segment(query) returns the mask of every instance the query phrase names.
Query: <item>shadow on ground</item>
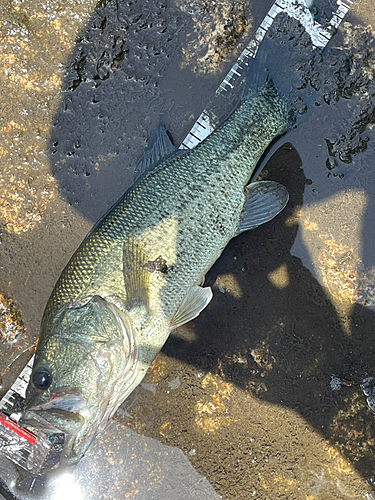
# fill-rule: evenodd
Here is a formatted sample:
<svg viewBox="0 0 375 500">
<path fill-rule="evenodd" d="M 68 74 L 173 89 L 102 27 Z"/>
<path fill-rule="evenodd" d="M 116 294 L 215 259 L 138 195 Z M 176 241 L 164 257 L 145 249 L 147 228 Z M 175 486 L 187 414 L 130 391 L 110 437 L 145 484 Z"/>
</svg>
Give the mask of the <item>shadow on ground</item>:
<svg viewBox="0 0 375 500">
<path fill-rule="evenodd" d="M 350 317 L 351 331 L 350 337 L 342 328 L 342 321 L 326 292 L 299 259 L 289 254 L 298 228 L 294 214 L 301 204 L 304 187 L 307 181 L 303 173 L 297 151 L 287 143 L 273 157 L 266 167 L 267 177 L 285 184 L 291 196 L 287 208 L 272 222 L 249 233 L 244 234 L 231 242 L 223 255 L 207 275 L 206 283 L 212 286 L 219 281 L 217 276 L 233 275 L 241 293 L 241 298 L 237 300 L 215 287 L 215 294 L 209 308 L 194 323 L 196 341 L 187 341 L 171 336 L 163 349 L 164 353 L 195 366 L 199 371 L 216 373 L 226 381 L 254 394 L 261 400 L 294 409 L 321 434 L 341 451 L 366 479 L 373 475 L 375 456 L 371 445 L 375 435 L 375 421 L 361 395 L 359 383 L 366 375 L 374 373 L 373 351 L 373 333 L 375 326 L 375 313 L 364 307 L 355 304 Z M 353 383 L 353 387 L 343 387 L 341 391 L 332 391 L 330 384 L 332 374 Z M 278 288 L 270 279 L 276 270 L 282 270 L 282 278 Z"/>
</svg>

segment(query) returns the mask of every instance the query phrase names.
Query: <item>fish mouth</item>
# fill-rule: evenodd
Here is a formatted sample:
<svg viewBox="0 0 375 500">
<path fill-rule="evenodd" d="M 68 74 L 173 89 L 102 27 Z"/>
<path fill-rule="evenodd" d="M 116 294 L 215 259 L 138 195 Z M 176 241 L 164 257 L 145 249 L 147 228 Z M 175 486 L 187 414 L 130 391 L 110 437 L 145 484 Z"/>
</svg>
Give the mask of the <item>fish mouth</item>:
<svg viewBox="0 0 375 500">
<path fill-rule="evenodd" d="M 79 389 L 70 387 L 61 387 L 52 389 L 47 400 L 40 400 L 40 393 L 31 394 L 20 419 L 20 425 L 29 426 L 39 430 L 49 430 L 70 433 L 74 428 L 78 432 L 80 426 L 84 424 L 84 419 L 78 411 L 85 407 L 86 401 Z"/>
<path fill-rule="evenodd" d="M 64 447 L 59 464 L 63 463 L 67 465 L 79 461 L 74 458 L 79 455 L 74 449 L 77 436 L 81 433 L 87 423 L 85 418 L 80 412 L 81 409 L 86 407 L 86 400 L 79 389 L 68 387 L 60 387 L 52 390 L 49 395 L 48 399 L 44 401 L 40 399 L 40 394 L 36 393 L 30 394 L 24 410 L 19 421 L 19 425 L 36 431 L 36 434 L 42 433 L 48 437 L 53 434 L 64 433 Z"/>
<path fill-rule="evenodd" d="M 74 413 L 68 410 L 56 409 L 41 410 L 32 408 L 23 412 L 19 421 L 19 425 L 23 427 L 30 428 L 35 431 L 37 436 L 42 433 L 49 441 L 52 435 L 64 433 L 64 443 L 63 448 L 59 453 L 58 465 L 64 467 L 78 462 L 82 457 L 85 452 L 81 453 L 79 445 L 77 448 L 77 438 L 85 427 L 85 418 L 78 413 Z M 55 468 L 55 464 L 52 468 Z"/>
<path fill-rule="evenodd" d="M 62 432 L 66 434 L 72 434 L 71 430 L 72 426 L 76 427 L 76 431 L 74 434 L 78 433 L 84 423 L 84 419 L 80 414 L 61 409 L 47 410 L 42 410 L 34 408 L 31 408 L 23 412 L 19 421 L 19 425 L 23 427 L 30 427 L 39 431 L 55 433 Z M 69 425 L 70 429 L 67 432 L 66 425 Z"/>
<path fill-rule="evenodd" d="M 36 431 L 36 435 L 41 434 L 50 440 L 53 434 L 64 434 L 64 445 L 59 458 L 59 466 L 65 467 L 76 463 L 81 460 L 100 428 L 106 405 L 93 404 L 84 396 L 79 388 L 72 387 L 53 388 L 45 398 L 39 393 L 30 393 L 18 424 Z"/>
<path fill-rule="evenodd" d="M 29 406 L 28 410 L 32 412 L 39 411 L 63 411 L 69 413 L 75 413 L 85 405 L 85 399 L 78 389 L 69 387 L 59 387 L 59 388 L 52 390 L 49 395 L 49 399 L 43 402 L 36 403 Z"/>
</svg>

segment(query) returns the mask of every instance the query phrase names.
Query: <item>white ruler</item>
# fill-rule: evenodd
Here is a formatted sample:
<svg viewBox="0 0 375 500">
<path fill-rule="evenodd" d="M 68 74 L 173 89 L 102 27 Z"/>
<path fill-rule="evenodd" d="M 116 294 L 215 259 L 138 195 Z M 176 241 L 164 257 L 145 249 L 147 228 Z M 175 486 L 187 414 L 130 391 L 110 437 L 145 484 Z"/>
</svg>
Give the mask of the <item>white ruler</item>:
<svg viewBox="0 0 375 500">
<path fill-rule="evenodd" d="M 26 391 L 27 386 L 30 379 L 33 364 L 35 355 L 34 354 L 27 364 L 23 369 L 11 387 L 6 393 L 0 401 L 0 410 L 8 414 L 12 414 L 13 421 L 14 420 L 18 422 L 20 415 L 16 414 L 13 414 L 12 409 L 16 404 L 16 400 L 19 400 L 20 398 L 25 399 Z"/>
<path fill-rule="evenodd" d="M 236 78 L 241 77 L 245 68 L 251 58 L 255 58 L 260 44 L 274 20 L 279 13 L 283 12 L 296 19 L 303 25 L 306 31 L 310 36 L 314 47 L 324 48 L 331 38 L 349 10 L 354 0 L 337 0 L 338 8 L 333 14 L 327 28 L 323 28 L 320 24 L 314 21 L 311 13 L 304 0 L 276 0 L 266 15 L 256 32 L 254 37 L 247 46 L 238 58 L 236 62 L 229 71 L 215 93 L 219 94 L 227 92 L 234 87 L 234 82 Z M 191 149 L 213 132 L 214 128 L 210 123 L 208 111 L 204 110 L 201 114 L 178 149 Z"/>
</svg>

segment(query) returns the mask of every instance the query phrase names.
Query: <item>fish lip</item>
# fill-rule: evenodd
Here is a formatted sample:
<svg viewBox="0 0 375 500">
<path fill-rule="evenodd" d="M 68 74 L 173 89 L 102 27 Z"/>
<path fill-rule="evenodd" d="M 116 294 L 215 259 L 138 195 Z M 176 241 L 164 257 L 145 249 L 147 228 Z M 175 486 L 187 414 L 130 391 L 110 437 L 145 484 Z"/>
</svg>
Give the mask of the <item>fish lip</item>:
<svg viewBox="0 0 375 500">
<path fill-rule="evenodd" d="M 22 427 L 30 427 L 36 430 L 44 432 L 53 432 L 51 433 L 65 432 L 59 429 L 48 420 L 41 415 L 40 412 L 36 412 L 31 408 L 24 411 L 19 419 L 18 424 Z"/>
<path fill-rule="evenodd" d="M 32 412 L 38 411 L 57 411 L 60 413 L 65 413 L 67 418 L 68 415 L 75 414 L 87 403 L 81 392 L 75 388 L 65 387 L 59 387 L 50 392 L 50 396 L 48 400 L 35 405 L 29 406 L 28 410 Z"/>
<path fill-rule="evenodd" d="M 49 415 L 57 415 L 61 418 L 67 421 L 77 421 L 84 418 L 77 412 L 72 412 L 67 410 L 59 409 L 50 409 L 44 410 L 37 406 L 35 407 L 31 407 L 27 410 L 23 412 L 19 421 L 21 426 L 23 425 L 29 425 L 35 427 L 30 423 L 31 421 L 35 422 L 37 426 L 36 428 L 40 428 L 44 426 L 50 428 L 52 428 L 61 432 L 66 432 L 58 427 L 57 425 L 51 423 L 51 421 L 46 417 Z"/>
<path fill-rule="evenodd" d="M 63 433 L 67 436 L 76 436 L 84 424 L 84 417 L 77 411 L 71 411 L 57 407 L 49 407 L 45 408 L 43 404 L 39 405 L 31 406 L 23 411 L 18 423 L 22 427 L 30 427 L 36 430 L 46 433 Z M 68 430 L 63 429 L 63 424 L 55 424 L 50 420 L 57 417 L 63 421 L 79 424 L 81 420 L 81 425 L 77 425 L 73 432 L 73 428 Z"/>
</svg>

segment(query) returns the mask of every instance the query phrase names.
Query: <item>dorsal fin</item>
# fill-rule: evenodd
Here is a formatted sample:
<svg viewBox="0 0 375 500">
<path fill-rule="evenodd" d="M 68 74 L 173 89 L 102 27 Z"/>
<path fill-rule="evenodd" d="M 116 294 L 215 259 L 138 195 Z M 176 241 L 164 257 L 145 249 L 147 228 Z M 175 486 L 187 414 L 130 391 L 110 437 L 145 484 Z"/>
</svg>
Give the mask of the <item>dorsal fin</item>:
<svg viewBox="0 0 375 500">
<path fill-rule="evenodd" d="M 133 179 L 129 187 L 135 183 L 139 178 L 144 176 L 151 172 L 158 170 L 160 161 L 166 157 L 173 158 L 181 155 L 186 154 L 187 150 L 176 149 L 166 131 L 164 126 L 161 123 L 156 130 L 153 137 L 150 141 L 150 144 L 144 153 L 135 170 Z M 85 238 L 89 237 L 113 209 L 117 202 L 104 213 L 87 234 Z"/>
<path fill-rule="evenodd" d="M 150 142 L 150 144 L 143 155 L 136 168 L 134 176 L 133 183 L 137 181 L 141 177 L 154 170 L 158 163 L 164 158 L 177 151 L 166 131 L 164 126 L 160 124 Z"/>
</svg>

